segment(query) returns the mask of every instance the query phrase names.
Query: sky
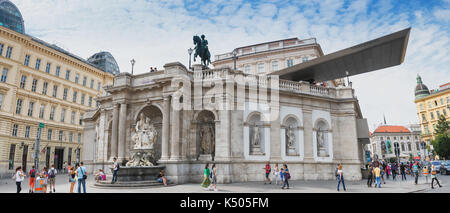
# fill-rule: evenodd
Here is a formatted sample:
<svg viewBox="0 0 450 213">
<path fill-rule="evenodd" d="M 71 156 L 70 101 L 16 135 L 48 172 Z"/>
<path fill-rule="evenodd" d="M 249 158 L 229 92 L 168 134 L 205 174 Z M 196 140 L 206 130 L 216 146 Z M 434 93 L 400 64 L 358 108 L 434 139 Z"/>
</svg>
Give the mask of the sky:
<svg viewBox="0 0 450 213">
<path fill-rule="evenodd" d="M 97 52 L 108 51 L 112 53 L 119 65 L 121 72 L 131 72 L 131 59 L 136 59 L 134 74 L 148 72 L 149 67 L 156 67 L 161 70 L 164 64 L 178 61 L 188 66 L 189 57 L 186 49 L 193 47 L 191 36 L 205 34 L 212 56 L 219 54 L 230 52 L 237 47 L 294 37 L 302 39 L 315 37 L 321 46 L 325 55 L 410 27 L 411 31 L 404 63 L 398 66 L 350 77 L 364 117 L 368 119 L 369 130 L 373 131 L 376 126 L 380 124 L 385 116 L 388 125 L 405 125 L 418 123 L 417 111 L 414 102 L 414 91 L 418 73 L 429 89 L 436 89 L 441 85 L 450 81 L 450 0 L 410 0 L 406 1 L 388 0 L 309 0 L 265 0 L 259 1 L 237 0 L 214 0 L 210 1 L 194 0 L 157 1 L 145 0 L 11 0 L 20 10 L 24 19 L 26 33 L 59 46 L 83 58 L 87 58 Z"/>
</svg>

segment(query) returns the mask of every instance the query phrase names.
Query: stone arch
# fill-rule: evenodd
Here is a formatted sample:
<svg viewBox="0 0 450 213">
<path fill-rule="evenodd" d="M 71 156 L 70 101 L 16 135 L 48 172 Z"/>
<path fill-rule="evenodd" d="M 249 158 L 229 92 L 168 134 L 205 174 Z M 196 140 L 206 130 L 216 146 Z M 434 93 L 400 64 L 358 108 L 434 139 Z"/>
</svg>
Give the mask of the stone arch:
<svg viewBox="0 0 450 213">
<path fill-rule="evenodd" d="M 282 125 L 286 125 L 287 120 L 291 118 L 295 119 L 297 122 L 299 126 L 301 122 L 301 119 L 297 116 L 293 114 L 289 114 L 285 116 L 282 121 Z"/>
<path fill-rule="evenodd" d="M 157 134 L 157 138 L 156 143 L 153 147 L 154 151 L 154 158 L 156 161 L 160 159 L 162 150 L 161 151 L 162 141 L 162 127 L 163 111 L 161 107 L 157 104 L 155 103 L 151 103 L 153 104 L 147 104 L 144 106 L 139 108 L 134 116 L 134 119 L 132 125 L 131 136 L 132 138 L 135 133 L 136 122 L 140 121 L 140 116 L 142 112 L 146 117 L 150 118 L 150 122 L 154 127 L 156 130 Z M 133 142 L 131 142 L 130 147 L 134 146 Z"/>
<path fill-rule="evenodd" d="M 265 152 L 265 126 L 266 120 L 263 114 L 257 111 L 254 111 L 248 115 L 246 122 L 247 127 L 248 125 L 249 146 L 250 154 L 255 154 L 257 155 Z"/>
<path fill-rule="evenodd" d="M 195 155 L 197 159 L 202 160 L 214 160 L 215 155 L 215 151 L 217 139 L 216 129 L 218 119 L 217 115 L 214 111 L 208 110 L 203 110 L 195 112 L 192 124 L 192 129 L 195 130 L 194 136 L 195 146 Z"/>
<path fill-rule="evenodd" d="M 329 134 L 330 130 L 330 126 L 328 122 L 324 119 L 323 118 L 319 118 L 315 121 L 314 126 L 315 142 L 315 146 L 316 152 L 317 157 L 329 157 L 332 150 L 330 150 L 330 142 L 332 139 Z"/>
<path fill-rule="evenodd" d="M 282 125 L 283 130 L 282 133 L 281 137 L 283 137 L 282 141 L 284 141 L 282 143 L 285 149 L 284 150 L 286 156 L 293 155 L 295 156 L 299 154 L 300 150 L 300 131 L 299 133 L 300 120 L 297 116 L 292 114 L 288 114 L 283 118 Z"/>
<path fill-rule="evenodd" d="M 328 121 L 322 118 L 318 118 L 318 120 L 317 118 L 314 124 L 314 129 L 318 129 L 317 128 L 320 122 L 323 122 L 324 123 L 327 130 L 330 131 L 331 129 L 329 124 Z"/>
<path fill-rule="evenodd" d="M 264 123 L 268 122 L 268 119 L 263 115 L 264 114 L 258 111 L 254 111 L 250 113 L 249 113 L 246 119 L 246 123 L 249 124 L 250 120 L 253 117 L 251 116 L 258 115 L 259 115 L 261 119 L 261 122 L 265 122 Z"/>
<path fill-rule="evenodd" d="M 151 106 L 158 108 L 161 113 L 162 114 L 163 114 L 162 112 L 164 111 L 162 107 L 157 103 L 153 103 L 149 104 L 146 104 L 142 106 L 136 110 L 137 113 L 135 114 L 133 118 L 133 122 L 137 122 L 135 121 L 139 120 L 139 115 L 144 109 L 148 107 L 153 107 Z"/>
</svg>

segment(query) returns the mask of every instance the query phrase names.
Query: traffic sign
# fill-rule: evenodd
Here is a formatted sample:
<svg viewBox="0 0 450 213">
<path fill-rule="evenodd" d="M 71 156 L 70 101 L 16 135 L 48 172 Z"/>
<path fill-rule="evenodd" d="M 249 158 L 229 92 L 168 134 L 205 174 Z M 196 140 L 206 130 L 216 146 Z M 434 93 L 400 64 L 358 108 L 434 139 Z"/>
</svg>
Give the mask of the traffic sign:
<svg viewBox="0 0 450 213">
<path fill-rule="evenodd" d="M 45 124 L 44 126 L 44 123 L 39 123 L 39 128 L 44 128 Z"/>
</svg>

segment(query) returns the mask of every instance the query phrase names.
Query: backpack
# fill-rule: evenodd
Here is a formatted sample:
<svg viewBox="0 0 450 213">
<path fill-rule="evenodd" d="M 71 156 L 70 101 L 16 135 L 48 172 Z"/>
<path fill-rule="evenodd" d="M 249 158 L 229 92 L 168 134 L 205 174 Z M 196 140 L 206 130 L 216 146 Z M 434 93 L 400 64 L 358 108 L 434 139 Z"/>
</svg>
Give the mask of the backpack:
<svg viewBox="0 0 450 213">
<path fill-rule="evenodd" d="M 289 179 L 291 178 L 290 173 L 286 173 L 286 178 Z"/>
<path fill-rule="evenodd" d="M 35 178 L 35 169 L 31 169 L 30 172 L 30 176 L 31 178 Z"/>
<path fill-rule="evenodd" d="M 50 169 L 49 176 L 51 178 L 55 178 L 56 174 L 55 173 L 55 169 L 51 168 L 53 169 Z"/>
<path fill-rule="evenodd" d="M 120 168 L 120 164 L 118 163 L 117 163 L 117 170 L 118 172 Z"/>
</svg>

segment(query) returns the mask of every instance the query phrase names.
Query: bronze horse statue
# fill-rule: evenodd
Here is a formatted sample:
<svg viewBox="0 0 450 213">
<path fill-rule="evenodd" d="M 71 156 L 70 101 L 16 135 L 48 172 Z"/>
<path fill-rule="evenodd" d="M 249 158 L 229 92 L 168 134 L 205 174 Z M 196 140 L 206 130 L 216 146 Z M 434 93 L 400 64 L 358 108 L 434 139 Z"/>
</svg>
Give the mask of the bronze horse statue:
<svg viewBox="0 0 450 213">
<path fill-rule="evenodd" d="M 211 62 L 210 59 L 210 55 L 211 57 L 208 47 L 208 41 L 206 40 L 204 35 L 201 35 L 201 39 L 199 36 L 195 35 L 193 38 L 194 46 L 195 44 L 194 62 L 196 61 L 196 57 L 199 56 L 200 56 L 201 60 L 201 64 L 207 67 Z"/>
</svg>

